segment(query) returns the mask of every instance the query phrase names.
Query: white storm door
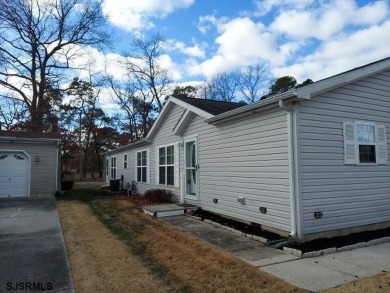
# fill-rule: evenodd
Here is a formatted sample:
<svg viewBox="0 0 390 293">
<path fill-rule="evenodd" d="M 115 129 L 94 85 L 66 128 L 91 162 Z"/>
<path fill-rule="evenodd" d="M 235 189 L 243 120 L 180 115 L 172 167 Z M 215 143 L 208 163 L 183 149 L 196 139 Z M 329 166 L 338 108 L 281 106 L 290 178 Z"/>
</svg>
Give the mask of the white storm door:
<svg viewBox="0 0 390 293">
<path fill-rule="evenodd" d="M 197 148 L 197 141 L 195 138 L 190 140 L 186 140 L 184 150 L 185 148 L 185 195 L 186 199 L 190 199 L 195 200 L 197 199 L 198 183 L 198 171 L 199 167 L 197 157 L 198 159 Z"/>
</svg>

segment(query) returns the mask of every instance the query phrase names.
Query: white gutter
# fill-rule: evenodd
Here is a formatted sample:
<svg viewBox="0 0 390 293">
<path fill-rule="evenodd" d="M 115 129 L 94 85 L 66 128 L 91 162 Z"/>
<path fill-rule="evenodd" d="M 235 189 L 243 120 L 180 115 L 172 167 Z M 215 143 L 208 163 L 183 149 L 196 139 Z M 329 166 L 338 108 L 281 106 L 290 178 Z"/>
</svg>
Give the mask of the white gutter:
<svg viewBox="0 0 390 293">
<path fill-rule="evenodd" d="M 290 236 L 294 238 L 303 239 L 301 224 L 300 210 L 299 205 L 300 201 L 299 196 L 300 195 L 299 184 L 298 171 L 299 173 L 298 164 L 298 150 L 297 146 L 298 144 L 296 128 L 296 112 L 292 106 L 286 106 L 283 100 L 278 100 L 279 108 L 287 111 L 287 118 L 288 140 L 289 173 L 290 173 L 289 179 L 290 193 L 290 205 L 291 227 L 291 231 Z"/>
</svg>

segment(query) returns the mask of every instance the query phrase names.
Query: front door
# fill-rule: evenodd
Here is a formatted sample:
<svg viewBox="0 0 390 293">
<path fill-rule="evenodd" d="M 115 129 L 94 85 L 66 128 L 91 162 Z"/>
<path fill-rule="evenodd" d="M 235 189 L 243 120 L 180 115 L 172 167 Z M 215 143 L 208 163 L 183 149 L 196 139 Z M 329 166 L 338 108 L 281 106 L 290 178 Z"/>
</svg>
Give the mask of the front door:
<svg viewBox="0 0 390 293">
<path fill-rule="evenodd" d="M 185 199 L 195 200 L 197 199 L 198 181 L 198 167 L 199 169 L 197 158 L 197 140 L 195 139 L 185 140 Z"/>
</svg>

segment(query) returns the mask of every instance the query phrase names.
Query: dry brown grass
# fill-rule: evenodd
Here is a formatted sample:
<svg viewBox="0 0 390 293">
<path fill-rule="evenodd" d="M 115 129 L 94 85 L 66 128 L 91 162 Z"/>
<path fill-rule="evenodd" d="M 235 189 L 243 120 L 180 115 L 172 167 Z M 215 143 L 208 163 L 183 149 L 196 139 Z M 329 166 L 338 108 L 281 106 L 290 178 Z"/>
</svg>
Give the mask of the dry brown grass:
<svg viewBox="0 0 390 293">
<path fill-rule="evenodd" d="M 69 201 L 57 203 L 70 261 L 76 292 L 80 293 L 103 292 L 167 292 L 165 285 L 158 279 L 152 276 L 139 260 L 130 253 L 128 247 L 121 241 L 116 238 L 90 211 L 87 205 L 79 202 Z"/>
<path fill-rule="evenodd" d="M 147 247 L 154 260 L 160 265 L 168 270 L 169 274 L 173 275 L 185 287 L 194 292 L 306 292 L 255 268 L 245 263 L 212 245 L 204 242 L 190 235 L 177 230 L 170 226 L 163 223 L 140 212 L 137 213 L 122 212 L 119 217 L 128 223 L 137 223 L 142 222 L 144 225 L 143 233 L 138 237 L 138 241 L 147 244 Z M 119 207 L 128 207 L 128 203 L 122 201 L 118 202 Z M 106 201 L 105 204 L 112 204 Z"/>
<path fill-rule="evenodd" d="M 333 288 L 323 292 L 330 293 L 345 293 L 356 292 L 375 293 L 379 293 L 390 292 L 390 272 L 382 274 L 352 282 L 342 285 L 336 288 Z"/>
</svg>

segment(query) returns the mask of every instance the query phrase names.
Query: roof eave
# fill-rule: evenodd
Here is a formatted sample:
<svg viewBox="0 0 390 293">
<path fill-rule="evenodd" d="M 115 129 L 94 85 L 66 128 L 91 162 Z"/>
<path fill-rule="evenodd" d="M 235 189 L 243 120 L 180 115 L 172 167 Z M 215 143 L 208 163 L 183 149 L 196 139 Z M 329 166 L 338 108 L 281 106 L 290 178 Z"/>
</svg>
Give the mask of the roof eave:
<svg viewBox="0 0 390 293">
<path fill-rule="evenodd" d="M 205 119 L 206 123 L 213 124 L 224 120 L 230 118 L 234 116 L 238 116 L 243 115 L 249 112 L 257 111 L 261 109 L 265 109 L 266 107 L 271 105 L 276 104 L 280 101 L 278 100 L 284 100 L 293 98 L 297 98 L 296 90 L 295 89 L 290 91 L 279 94 L 266 99 L 261 100 L 252 104 L 247 105 L 227 112 L 218 115 L 209 119 Z"/>
<path fill-rule="evenodd" d="M 0 136 L 0 140 L 3 141 L 10 141 L 8 140 L 17 141 L 21 141 L 38 142 L 61 142 L 61 138 L 35 138 L 23 137 L 5 136 Z"/>
<path fill-rule="evenodd" d="M 129 150 L 136 147 L 147 144 L 150 142 L 142 138 L 142 140 L 137 141 L 123 146 L 117 148 L 103 153 L 103 155 L 109 155 L 117 153 L 124 151 Z"/>
</svg>

